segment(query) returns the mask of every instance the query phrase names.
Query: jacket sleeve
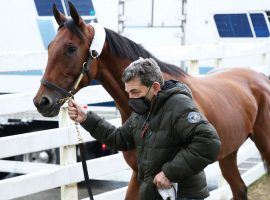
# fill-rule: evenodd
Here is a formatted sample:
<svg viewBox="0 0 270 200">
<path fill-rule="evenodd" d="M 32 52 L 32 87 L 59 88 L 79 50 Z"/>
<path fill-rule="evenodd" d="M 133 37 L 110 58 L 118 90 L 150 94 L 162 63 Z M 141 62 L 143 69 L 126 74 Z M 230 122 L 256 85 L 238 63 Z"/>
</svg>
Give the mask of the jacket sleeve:
<svg viewBox="0 0 270 200">
<path fill-rule="evenodd" d="M 196 107 L 192 99 L 186 96 L 182 96 L 177 102 L 177 108 L 180 108 L 174 110 L 172 122 L 173 131 L 176 138 L 181 146 L 180 150 L 179 150 L 171 161 L 165 163 L 162 167 L 162 169 L 167 178 L 173 182 L 179 182 L 184 179 L 191 176 L 196 174 L 203 170 L 207 165 L 216 161 L 217 156 L 219 152 L 221 144 L 219 138 L 215 129 L 199 111 Z"/>
<path fill-rule="evenodd" d="M 123 151 L 130 150 L 135 148 L 133 137 L 133 129 L 131 125 L 131 120 L 132 122 L 131 116 L 121 127 L 117 128 L 94 113 L 90 111 L 90 112 L 87 113 L 87 118 L 85 122 L 80 124 L 82 127 L 90 133 L 93 137 L 99 141 L 99 142 L 104 143 L 113 149 Z"/>
</svg>

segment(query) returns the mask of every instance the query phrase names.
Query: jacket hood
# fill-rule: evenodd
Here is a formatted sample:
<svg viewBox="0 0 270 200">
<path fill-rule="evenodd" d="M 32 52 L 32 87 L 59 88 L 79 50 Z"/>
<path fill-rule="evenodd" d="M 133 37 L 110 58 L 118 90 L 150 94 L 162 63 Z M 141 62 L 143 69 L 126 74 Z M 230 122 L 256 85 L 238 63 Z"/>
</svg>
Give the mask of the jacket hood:
<svg viewBox="0 0 270 200">
<path fill-rule="evenodd" d="M 181 82 L 173 80 L 168 80 L 167 82 L 166 80 L 161 90 L 156 97 L 156 98 L 154 101 L 153 107 L 153 111 L 159 108 L 166 102 L 169 97 L 175 94 L 182 94 L 192 98 L 192 93 L 188 86 L 185 84 Z"/>
</svg>

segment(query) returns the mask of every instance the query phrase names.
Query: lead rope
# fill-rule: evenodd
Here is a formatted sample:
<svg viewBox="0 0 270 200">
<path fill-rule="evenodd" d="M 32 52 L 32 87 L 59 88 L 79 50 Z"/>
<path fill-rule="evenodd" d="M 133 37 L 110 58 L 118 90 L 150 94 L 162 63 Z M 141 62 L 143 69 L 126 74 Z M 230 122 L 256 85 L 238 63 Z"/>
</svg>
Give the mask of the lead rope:
<svg viewBox="0 0 270 200">
<path fill-rule="evenodd" d="M 86 161 L 85 145 L 80 133 L 78 126 L 80 124 L 74 120 L 76 130 L 77 134 L 78 144 L 80 152 L 81 159 L 84 177 L 86 186 L 90 200 L 94 200 L 89 178 L 87 166 Z M 73 92 L 76 90 L 79 84 L 83 77 L 83 76 L 85 72 L 90 80 L 90 78 L 88 73 L 88 69 L 87 67 L 89 63 L 90 65 L 92 61 L 93 60 L 88 58 L 86 63 L 85 61 L 83 64 L 82 70 L 74 85 L 72 90 L 68 93 L 70 93 L 70 96 L 63 99 L 63 101 L 67 100 L 69 101 L 74 98 Z M 91 58 L 97 58 L 95 57 L 91 56 L 93 57 Z"/>
<path fill-rule="evenodd" d="M 89 178 L 87 166 L 86 162 L 86 158 L 85 147 L 84 142 L 79 131 L 78 127 L 78 123 L 76 121 L 75 124 L 76 130 L 77 132 L 78 142 L 82 164 L 84 175 L 86 186 L 90 200 L 94 200 Z"/>
<path fill-rule="evenodd" d="M 89 178 L 88 171 L 87 167 L 86 160 L 85 146 L 84 141 L 81 136 L 81 134 L 78 127 L 79 123 L 74 120 L 74 122 L 77 134 L 78 144 L 80 152 L 81 159 L 82 163 L 83 170 L 86 186 L 90 200 L 94 200 Z M 72 94 L 72 96 L 67 99 L 68 98 L 64 98 L 69 101 L 75 98 L 74 97 Z"/>
<path fill-rule="evenodd" d="M 75 121 L 75 119 L 74 118 L 74 122 L 77 134 L 78 144 L 80 152 L 82 162 L 83 174 L 85 183 L 90 200 L 94 200 L 93 194 L 90 183 L 86 161 L 86 157 L 84 141 L 83 142 L 82 136 L 79 129 L 79 123 Z M 74 96 L 70 90 L 70 96 L 59 100 L 59 101 L 64 102 L 74 100 Z"/>
</svg>

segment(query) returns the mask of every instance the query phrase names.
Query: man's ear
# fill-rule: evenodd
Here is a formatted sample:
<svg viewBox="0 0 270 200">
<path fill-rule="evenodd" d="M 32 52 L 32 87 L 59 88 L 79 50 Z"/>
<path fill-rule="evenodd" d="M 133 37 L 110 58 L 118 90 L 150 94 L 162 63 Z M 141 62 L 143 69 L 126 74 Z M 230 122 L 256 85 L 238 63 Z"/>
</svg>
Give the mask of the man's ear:
<svg viewBox="0 0 270 200">
<path fill-rule="evenodd" d="M 158 93 L 161 89 L 161 87 L 159 82 L 154 82 L 153 85 L 154 91 L 154 95 L 157 95 Z"/>
</svg>

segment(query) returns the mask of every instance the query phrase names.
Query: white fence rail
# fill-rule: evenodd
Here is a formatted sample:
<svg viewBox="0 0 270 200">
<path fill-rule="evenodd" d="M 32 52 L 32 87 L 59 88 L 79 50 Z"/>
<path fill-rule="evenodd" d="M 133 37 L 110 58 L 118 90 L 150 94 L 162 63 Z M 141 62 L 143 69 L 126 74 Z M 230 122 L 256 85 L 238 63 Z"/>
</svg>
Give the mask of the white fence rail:
<svg viewBox="0 0 270 200">
<path fill-rule="evenodd" d="M 45 51 L 38 51 L 34 52 L 15 52 L 17 53 L 11 52 L 0 52 L 0 72 L 4 72 L 9 71 L 9 72 L 14 71 L 36 70 L 44 70 L 46 65 L 47 59 L 47 52 Z"/>
<path fill-rule="evenodd" d="M 0 97 L 0 103 L 2 106 L 0 113 L 0 115 L 10 114 L 14 113 L 37 110 L 36 109 L 33 103 L 33 99 L 35 94 L 35 92 L 30 92 L 26 93 L 18 93 L 2 95 Z M 105 91 L 101 85 L 97 85 L 95 86 L 91 86 L 84 88 L 75 95 L 76 101 L 77 101 L 82 104 L 83 104 L 92 103 L 90 104 L 99 103 L 113 101 L 112 97 Z M 93 94 L 95 95 L 90 95 Z"/>
<path fill-rule="evenodd" d="M 0 158 L 23 154 L 48 149 L 61 147 L 61 154 L 65 159 L 61 161 L 64 166 L 22 163 L 0 160 L 0 171 L 9 171 L 27 173 L 25 175 L 0 181 L 0 199 L 10 199 L 65 185 L 62 190 L 68 193 L 62 193 L 62 199 L 77 199 L 77 191 L 74 183 L 84 180 L 80 163 L 74 163 L 74 156 L 74 151 L 77 140 L 74 127 L 70 126 L 61 128 L 7 137 L 0 138 Z M 261 58 L 261 64 L 265 65 L 269 68 L 269 63 L 270 43 L 257 42 L 255 43 L 202 46 L 172 47 L 152 48 L 152 52 L 159 58 L 166 60 L 182 60 L 191 62 L 191 73 L 198 75 L 198 64 L 200 60 L 211 59 L 216 60 L 216 67 L 220 66 L 223 59 L 238 56 L 248 56 L 259 55 Z M 43 70 L 47 59 L 47 52 L 21 52 L 14 55 L 13 53 L 0 53 L 0 72 L 11 71 L 38 70 Z M 32 102 L 35 93 L 30 92 L 28 93 L 23 93 L 3 95 L 0 96 L 0 102 L 1 108 L 0 115 L 4 115 L 19 112 L 23 112 L 35 109 Z M 88 161 L 87 165 L 95 174 L 89 174 L 91 178 L 96 178 L 107 173 L 111 173 L 128 168 L 120 154 Z M 93 103 L 110 101 L 113 99 L 99 86 L 92 86 L 83 90 L 75 96 L 80 103 Z M 118 190 L 96 196 L 96 199 L 123 199 L 126 189 L 126 187 Z M 261 163 L 254 171 L 244 175 L 248 183 L 253 182 L 264 173 Z M 226 191 L 227 196 L 215 196 L 219 192 L 217 191 L 211 193 L 211 198 L 217 199 L 222 198 L 228 199 L 231 195 L 227 185 L 218 190 Z M 89 141 L 93 140 L 88 133 L 81 129 L 84 141 Z M 0 85 L 0 92 L 4 91 L 4 85 Z M 66 120 L 67 116 L 63 115 L 62 123 Z M 116 125 L 121 124 L 118 118 Z M 70 122 L 66 121 L 66 125 L 70 125 Z M 65 154 L 65 150 L 71 154 Z M 243 156 L 247 153 L 244 150 Z M 73 158 L 69 156 L 73 154 Z"/>
<path fill-rule="evenodd" d="M 27 195 L 46 190 L 55 188 L 63 185 L 67 185 L 76 183 L 84 180 L 81 163 L 77 163 L 51 169 L 44 170 L 29 174 L 13 178 L 5 179 L 0 181 L 0 188 L 1 194 L 0 199 L 11 199 Z M 89 175 L 90 179 L 95 179 L 101 176 L 107 175 L 111 173 L 117 172 L 128 168 L 121 154 L 118 154 L 110 156 L 104 157 L 87 161 L 87 165 L 90 170 Z M 78 194 L 72 194 L 77 195 Z"/>
</svg>

